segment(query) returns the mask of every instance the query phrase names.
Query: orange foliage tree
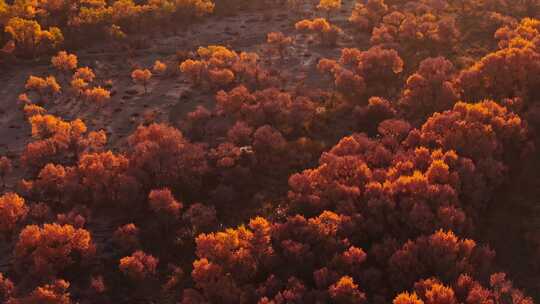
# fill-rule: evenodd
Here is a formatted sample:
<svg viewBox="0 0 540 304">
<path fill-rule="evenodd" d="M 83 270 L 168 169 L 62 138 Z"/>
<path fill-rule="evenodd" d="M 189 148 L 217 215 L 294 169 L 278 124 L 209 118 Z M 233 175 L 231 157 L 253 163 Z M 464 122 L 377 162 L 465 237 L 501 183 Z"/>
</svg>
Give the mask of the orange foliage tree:
<svg viewBox="0 0 540 304">
<path fill-rule="evenodd" d="M 132 80 L 136 83 L 142 84 L 143 85 L 145 94 L 147 93 L 147 85 L 149 81 L 152 77 L 152 73 L 150 70 L 146 69 L 142 70 L 141 69 L 137 69 L 132 72 L 131 76 Z"/>
<path fill-rule="evenodd" d="M 267 43 L 275 49 L 275 50 L 279 55 L 281 59 L 283 59 L 285 55 L 286 50 L 292 43 L 292 37 L 288 37 L 286 36 L 281 32 L 272 32 L 267 34 Z"/>
<path fill-rule="evenodd" d="M 169 189 L 165 188 L 166 189 L 154 190 L 151 191 L 148 198 L 149 202 L 150 208 L 153 212 L 160 214 L 164 216 L 169 216 L 173 218 L 178 218 L 180 211 L 182 207 L 182 204 L 176 200 Z"/>
<path fill-rule="evenodd" d="M 334 88 L 339 92 L 347 97 L 360 103 L 358 99 L 364 96 L 385 96 L 391 94 L 388 88 L 398 83 L 403 69 L 404 62 L 395 50 L 375 47 L 365 51 L 361 51 L 357 49 L 343 49 L 339 61 L 327 59 L 320 59 L 318 66 L 319 71 L 330 74 L 334 77 Z"/>
<path fill-rule="evenodd" d="M 52 57 L 51 62 L 54 67 L 58 70 L 64 73 L 66 73 L 75 70 L 77 67 L 78 61 L 77 56 L 73 54 L 69 54 L 65 51 L 60 51 L 56 56 Z"/>
<path fill-rule="evenodd" d="M 60 92 L 61 86 L 57 82 L 55 76 L 49 76 L 45 78 L 38 77 L 34 76 L 30 76 L 27 81 L 25 85 L 26 90 L 35 92 L 39 95 L 40 103 L 44 101 L 43 97 L 50 97 Z"/>
<path fill-rule="evenodd" d="M 70 266 L 75 265 L 79 265 L 87 259 L 92 257 L 96 251 L 90 233 L 84 229 L 77 229 L 70 225 L 44 224 L 43 226 L 31 225 L 25 227 L 21 232 L 15 246 L 14 253 L 16 261 L 22 271 L 32 271 L 35 275 L 53 276 Z"/>
<path fill-rule="evenodd" d="M 414 59 L 417 55 L 421 58 L 449 54 L 455 47 L 461 36 L 454 18 L 446 15 L 442 16 L 431 13 L 417 14 L 407 12 L 403 13 L 395 11 L 383 17 L 381 23 L 373 29 L 371 40 L 371 44 L 394 48 L 398 49 L 408 57 Z"/>
<path fill-rule="evenodd" d="M 129 152 L 130 165 L 135 169 L 138 177 L 142 184 L 149 188 L 170 187 L 171 189 L 175 187 L 180 187 L 188 191 L 198 189 L 201 185 L 203 181 L 203 177 L 208 173 L 209 169 L 206 160 L 206 153 L 204 148 L 200 145 L 190 143 L 178 129 L 162 124 L 153 124 L 149 126 L 139 126 L 135 132 L 129 137 L 128 142 L 130 147 Z"/>
<path fill-rule="evenodd" d="M 385 2 L 382 0 L 369 0 L 367 1 L 356 1 L 355 5 L 349 18 L 349 22 L 354 24 L 358 30 L 371 32 L 371 30 L 381 22 L 383 17 L 386 15 L 389 9 Z"/>
<path fill-rule="evenodd" d="M 341 0 L 320 0 L 319 4 L 317 5 L 317 9 L 326 12 L 328 20 L 329 19 L 332 12 L 338 11 L 341 7 Z"/>
<path fill-rule="evenodd" d="M 12 232 L 18 223 L 19 222 L 24 219 L 28 212 L 28 207 L 26 206 L 24 198 L 14 193 L 10 192 L 3 194 L 0 198 L 0 232 L 4 234 L 8 234 Z"/>
<path fill-rule="evenodd" d="M 49 114 L 42 115 L 38 114 L 28 118 L 32 128 L 32 137 L 36 140 L 28 144 L 21 158 L 24 164 L 30 167 L 39 169 L 48 162 L 55 158 L 66 158 L 77 159 L 79 154 L 87 150 L 99 150 L 106 143 L 106 134 L 102 131 L 97 131 L 87 132 L 87 126 L 79 119 L 68 122 Z"/>
<path fill-rule="evenodd" d="M 484 286 L 479 282 L 474 280 L 470 275 L 464 274 L 461 275 L 449 285 L 445 285 L 437 278 L 424 279 L 419 281 L 414 284 L 414 293 L 402 292 L 393 300 L 393 304 L 418 304 L 427 303 L 431 304 L 440 303 L 459 303 L 470 304 L 482 302 L 496 302 L 505 299 L 509 299 L 510 303 L 514 303 L 531 304 L 535 302 L 532 299 L 524 295 L 523 292 L 513 287 L 512 282 L 507 279 L 505 273 L 495 273 L 490 276 L 489 286 Z"/>
<path fill-rule="evenodd" d="M 39 286 L 32 291 L 28 296 L 18 299 L 13 300 L 13 304 L 35 304 L 39 303 L 50 304 L 72 304 L 71 296 L 68 290 L 70 286 L 70 283 L 61 279 L 57 279 L 51 283 Z"/>
<path fill-rule="evenodd" d="M 15 42 L 16 48 L 16 52 L 23 56 L 35 57 L 40 51 L 50 48 L 56 48 L 63 42 L 64 38 L 60 29 L 56 27 L 52 27 L 47 30 L 43 30 L 38 22 L 17 17 L 9 19 L 5 27 L 5 31 L 10 35 Z"/>
<path fill-rule="evenodd" d="M 540 21 L 535 19 L 525 19 L 514 28 L 503 27 L 496 33 L 502 49 L 489 54 L 482 58 L 472 66 L 462 71 L 456 82 L 463 91 L 463 95 L 467 100 L 480 101 L 487 98 L 497 100 L 518 98 L 528 106 L 539 97 L 537 89 L 540 84 L 540 47 L 538 43 L 540 39 Z"/>
<path fill-rule="evenodd" d="M 336 45 L 337 41 L 342 30 L 338 27 L 330 23 L 324 18 L 318 18 L 311 20 L 304 20 L 300 21 L 295 24 L 295 29 L 302 32 L 307 33 L 314 32 L 319 38 L 321 43 L 327 46 L 332 46 Z"/>
<path fill-rule="evenodd" d="M 137 281 L 141 281 L 156 274 L 156 270 L 159 260 L 152 256 L 147 254 L 142 251 L 135 251 L 131 256 L 123 257 L 119 262 L 119 267 L 120 271 L 131 279 Z"/>
<path fill-rule="evenodd" d="M 429 116 L 436 112 L 440 112 L 451 109 L 454 104 L 458 100 L 459 92 L 453 83 L 452 78 L 454 71 L 454 67 L 451 62 L 442 57 L 428 58 L 421 62 L 418 71 L 410 76 L 407 80 L 400 99 L 399 104 L 403 110 L 406 118 L 417 123 L 423 122 Z"/>
<path fill-rule="evenodd" d="M 207 47 L 201 47 L 196 51 L 201 60 L 188 59 L 182 62 L 179 67 L 181 72 L 187 74 L 192 80 L 195 85 L 206 83 L 211 87 L 215 89 L 222 89 L 227 87 L 237 80 L 242 80 L 245 82 L 250 82 L 259 87 L 264 80 L 265 73 L 258 63 L 260 57 L 255 53 L 251 53 L 243 52 L 239 54 L 225 47 L 212 45 Z"/>
</svg>

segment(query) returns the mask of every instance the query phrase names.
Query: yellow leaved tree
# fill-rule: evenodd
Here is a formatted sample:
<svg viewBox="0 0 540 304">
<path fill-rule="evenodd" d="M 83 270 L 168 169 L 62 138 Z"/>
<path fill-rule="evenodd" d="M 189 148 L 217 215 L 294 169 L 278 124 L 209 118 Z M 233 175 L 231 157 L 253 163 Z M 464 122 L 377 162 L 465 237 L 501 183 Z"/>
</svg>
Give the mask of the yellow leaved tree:
<svg viewBox="0 0 540 304">
<path fill-rule="evenodd" d="M 62 33 L 58 27 L 50 27 L 49 30 L 42 30 L 41 26 L 36 21 L 24 19 L 17 17 L 15 17 L 8 20 L 5 30 L 11 37 L 15 43 L 16 51 L 19 55 L 26 57 L 35 58 L 39 51 L 49 49 L 56 49 L 64 40 Z"/>
</svg>

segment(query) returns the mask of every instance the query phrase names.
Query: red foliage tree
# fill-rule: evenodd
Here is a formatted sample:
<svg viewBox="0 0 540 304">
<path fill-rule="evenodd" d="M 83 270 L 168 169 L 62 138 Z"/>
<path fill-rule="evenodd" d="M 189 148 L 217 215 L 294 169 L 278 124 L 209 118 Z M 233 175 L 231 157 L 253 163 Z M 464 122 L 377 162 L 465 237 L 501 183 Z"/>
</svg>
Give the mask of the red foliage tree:
<svg viewBox="0 0 540 304">
<path fill-rule="evenodd" d="M 127 203 L 131 199 L 136 198 L 139 190 L 139 185 L 129 170 L 132 167 L 131 162 L 126 156 L 119 154 L 115 154 L 110 151 L 106 151 L 108 152 L 83 154 L 79 161 L 75 170 L 76 177 L 79 181 L 76 185 L 78 193 L 84 193 L 91 203 L 99 205 L 115 203 L 119 204 Z"/>
<path fill-rule="evenodd" d="M 129 160 L 132 167 L 137 171 L 137 175 L 140 181 L 147 187 L 153 188 L 160 187 L 181 187 L 187 190 L 195 191 L 199 189 L 203 181 L 204 176 L 208 173 L 209 168 L 206 159 L 206 150 L 200 145 L 190 143 L 178 129 L 161 124 L 153 124 L 149 126 L 141 126 L 129 137 L 128 142 L 130 147 L 129 154 Z"/>
<path fill-rule="evenodd" d="M 90 258 L 95 252 L 95 248 L 90 233 L 84 229 L 77 229 L 70 225 L 45 224 L 41 227 L 34 225 L 30 225 L 24 228 L 20 234 L 14 250 L 16 261 L 21 270 L 28 270 L 37 275 L 53 275 L 58 273 L 74 264 L 79 264 L 84 260 Z"/>
<path fill-rule="evenodd" d="M 28 212 L 28 209 L 23 198 L 18 195 L 14 193 L 10 192 L 11 193 L 6 193 L 0 196 L 0 233 L 7 234 L 11 233 L 19 222 L 24 219 Z"/>
<path fill-rule="evenodd" d="M 349 276 L 365 261 L 365 254 L 361 249 L 348 247 L 347 239 L 353 231 L 350 218 L 329 212 L 325 212 L 316 218 L 306 219 L 300 216 L 292 217 L 283 223 L 272 224 L 262 218 L 252 219 L 247 227 L 242 226 L 222 232 L 200 235 L 197 239 L 197 254 L 199 258 L 194 264 L 192 275 L 197 287 L 207 301 L 216 301 L 228 303 L 242 299 L 249 299 L 253 302 L 266 303 L 272 301 L 294 300 L 304 302 L 329 301 L 331 298 L 341 303 L 348 303 L 366 298 Z M 272 269 L 284 269 L 284 272 L 276 272 Z M 314 279 L 315 285 L 307 283 Z"/>
<path fill-rule="evenodd" d="M 3 273 L 0 273 L 0 298 L 3 302 L 7 302 L 11 297 L 13 294 L 15 290 L 15 286 L 14 284 L 9 278 L 5 277 Z"/>
<path fill-rule="evenodd" d="M 140 247 L 139 233 L 139 229 L 134 223 L 130 223 L 125 225 L 118 227 L 114 233 L 113 239 L 116 244 L 120 246 L 123 251 L 128 251 L 133 250 Z"/>
<path fill-rule="evenodd" d="M 318 69 L 323 72 L 329 73 L 333 75 L 335 80 L 335 87 L 337 91 L 351 98 L 357 99 L 363 96 L 387 96 L 392 94 L 388 89 L 397 83 L 402 72 L 404 63 L 396 51 L 391 49 L 386 49 L 375 47 L 365 51 L 361 51 L 357 49 L 351 49 L 347 48 L 343 49 L 339 62 L 327 59 L 323 59 L 319 62 Z"/>
<path fill-rule="evenodd" d="M 333 301 L 333 302 L 341 304 L 364 303 L 366 302 L 366 295 L 358 290 L 358 285 L 354 283 L 353 279 L 347 276 L 343 277 L 337 282 L 329 287 L 329 291 L 330 297 Z"/>
<path fill-rule="evenodd" d="M 455 47 L 461 36 L 456 24 L 456 20 L 450 14 L 438 14 L 435 12 L 405 12 L 395 11 L 383 17 L 382 22 L 372 30 L 371 44 L 386 47 L 390 47 L 398 49 L 405 54 L 407 58 L 438 56 L 450 53 Z"/>
<path fill-rule="evenodd" d="M 339 27 L 330 23 L 324 18 L 317 18 L 312 20 L 303 20 L 296 23 L 295 26 L 296 30 L 307 33 L 314 32 L 319 38 L 321 44 L 328 46 L 332 46 L 336 45 L 338 39 L 342 31 Z"/>
<path fill-rule="evenodd" d="M 429 236 L 424 236 L 420 237 L 414 241 L 410 241 L 404 244 L 402 248 L 392 254 L 389 260 L 391 279 L 395 281 L 395 286 L 399 286 L 404 287 L 409 286 L 416 281 L 427 275 L 433 275 L 446 281 L 452 281 L 458 279 L 459 275 L 463 273 L 468 273 L 476 275 L 485 275 L 490 269 L 495 253 L 486 247 L 478 246 L 474 241 L 467 239 L 459 239 L 451 232 L 445 232 L 441 230 Z"/>
<path fill-rule="evenodd" d="M 70 288 L 70 283 L 64 280 L 58 279 L 50 284 L 46 284 L 38 287 L 31 292 L 28 296 L 14 301 L 14 304 L 71 304 L 72 302 L 70 293 L 68 291 L 69 286 Z"/>
<path fill-rule="evenodd" d="M 151 255 L 146 254 L 142 251 L 136 251 L 130 256 L 125 257 L 120 259 L 119 266 L 120 271 L 131 279 L 137 281 L 141 281 L 152 276 L 156 274 L 156 270 L 159 260 Z"/>
<path fill-rule="evenodd" d="M 429 116 L 436 112 L 440 112 L 451 109 L 458 99 L 459 93 L 452 82 L 454 67 L 451 62 L 442 57 L 428 58 L 421 62 L 418 71 L 409 77 L 403 90 L 399 103 L 404 112 L 405 116 L 412 121 L 417 122 L 422 122 Z"/>
<path fill-rule="evenodd" d="M 183 205 L 175 199 L 170 190 L 170 189 L 165 188 L 158 190 L 152 190 L 148 196 L 149 204 L 150 209 L 154 212 L 168 217 L 169 216 L 173 218 L 178 218 Z"/>
<path fill-rule="evenodd" d="M 477 172 L 481 174 L 490 187 L 495 186 L 503 181 L 503 175 L 509 165 L 513 163 L 520 157 L 527 146 L 527 139 L 528 133 L 526 124 L 514 113 L 492 101 L 485 101 L 477 104 L 469 104 L 461 102 L 455 104 L 452 110 L 435 114 L 418 130 L 412 131 L 407 140 L 409 145 L 441 148 L 445 150 L 454 150 L 461 156 L 470 158 L 473 162 Z M 470 189 L 472 194 L 475 189 Z M 468 186 L 465 182 L 464 186 Z"/>
<path fill-rule="evenodd" d="M 484 286 L 469 275 L 462 274 L 455 281 L 451 281 L 449 285 L 444 285 L 439 279 L 435 278 L 420 280 L 414 284 L 415 293 L 409 293 L 405 292 L 398 295 L 393 302 L 395 304 L 418 304 L 422 303 L 431 304 L 441 303 L 448 304 L 465 303 L 463 304 L 486 303 L 496 303 L 500 301 L 516 304 L 532 304 L 533 300 L 525 295 L 519 290 L 513 288 L 512 283 L 507 280 L 504 273 L 497 273 L 490 276 L 490 281 L 488 286 Z"/>
<path fill-rule="evenodd" d="M 274 88 L 271 88 L 260 91 L 250 92 L 245 86 L 239 86 L 228 92 L 222 91 L 218 92 L 216 96 L 217 106 L 218 113 L 226 115 L 246 123 L 250 126 L 255 127 L 260 127 L 266 124 L 270 125 L 285 134 L 297 135 L 308 133 L 311 127 L 316 125 L 316 105 L 311 99 L 301 96 L 294 98 L 290 93 L 284 92 Z"/>
<path fill-rule="evenodd" d="M 507 48 L 491 53 L 482 58 L 471 67 L 462 71 L 459 75 L 457 82 L 458 86 L 463 90 L 463 96 L 466 100 L 479 101 L 486 99 L 502 100 L 507 98 L 511 99 L 516 97 L 521 99 L 528 104 L 538 98 L 538 93 L 536 89 L 540 84 L 540 54 L 537 47 L 530 42 L 519 37 L 518 40 L 514 40 Z M 535 39 L 539 41 L 540 37 Z"/>
</svg>

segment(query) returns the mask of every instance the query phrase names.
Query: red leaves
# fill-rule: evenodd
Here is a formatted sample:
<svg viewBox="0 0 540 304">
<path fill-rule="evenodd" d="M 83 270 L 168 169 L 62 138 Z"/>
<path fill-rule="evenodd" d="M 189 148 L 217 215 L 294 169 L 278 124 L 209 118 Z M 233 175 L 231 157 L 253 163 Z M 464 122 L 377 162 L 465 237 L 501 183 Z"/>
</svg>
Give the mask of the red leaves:
<svg viewBox="0 0 540 304">
<path fill-rule="evenodd" d="M 118 227 L 114 233 L 113 238 L 114 242 L 120 246 L 124 251 L 129 251 L 134 249 L 139 248 L 140 244 L 139 235 L 139 229 L 134 223 L 131 223 Z"/>
<path fill-rule="evenodd" d="M 523 295 L 522 291 L 513 288 L 512 283 L 506 279 L 504 273 L 491 274 L 489 286 L 485 287 L 470 276 L 465 274 L 460 275 L 456 280 L 452 280 L 452 285 L 445 285 L 437 278 L 424 279 L 419 281 L 414 284 L 414 293 L 405 292 L 400 294 L 394 299 L 393 304 L 437 304 L 441 303 L 448 304 L 464 303 L 465 304 L 488 303 L 496 303 L 499 301 L 508 301 L 508 303 L 533 304 L 533 300 Z"/>
<path fill-rule="evenodd" d="M 440 278 L 456 280 L 461 273 L 467 273 L 483 275 L 489 270 L 495 253 L 488 248 L 477 246 L 474 241 L 466 239 L 460 240 L 451 232 L 445 232 L 441 230 L 429 236 L 420 237 L 414 241 L 409 241 L 399 250 L 394 253 L 389 260 L 391 275 L 392 279 L 400 286 L 405 287 L 426 275 L 435 275 Z"/>
<path fill-rule="evenodd" d="M 47 276 L 54 275 L 75 263 L 80 264 L 81 261 L 92 256 L 95 252 L 95 248 L 90 233 L 84 229 L 77 229 L 70 225 L 46 224 L 41 227 L 34 225 L 26 226 L 21 232 L 17 243 L 14 252 L 17 262 L 23 270 L 29 268 L 34 274 Z"/>
<path fill-rule="evenodd" d="M 316 33 L 319 37 L 320 43 L 327 46 L 334 46 L 337 42 L 337 40 L 342 31 L 340 28 L 330 23 L 324 18 L 318 18 L 311 20 L 301 20 L 295 24 L 295 30 L 305 32 L 307 33 L 312 32 Z"/>
<path fill-rule="evenodd" d="M 282 92 L 275 88 L 266 89 L 261 91 L 250 92 L 245 86 L 239 86 L 228 92 L 221 91 L 217 93 L 216 97 L 218 113 L 228 116 L 241 121 L 253 127 L 260 127 L 268 124 L 285 134 L 303 134 L 308 132 L 311 126 L 316 123 L 316 105 L 311 99 L 304 97 L 293 97 L 289 92 Z"/>
<path fill-rule="evenodd" d="M 260 217 L 250 220 L 248 227 L 241 226 L 236 229 L 228 229 L 223 232 L 200 235 L 197 239 L 197 255 L 200 259 L 194 262 L 193 278 L 207 300 L 219 301 L 228 303 L 241 298 L 252 298 L 263 302 L 271 299 L 308 299 L 316 294 L 304 280 L 313 276 L 320 282 L 318 286 L 321 300 L 330 295 L 338 301 L 349 301 L 361 300 L 366 297 L 357 289 L 357 285 L 346 274 L 359 271 L 361 264 L 365 262 L 366 255 L 362 249 L 354 247 L 347 247 L 347 233 L 351 227 L 350 218 L 326 211 L 318 217 L 307 220 L 299 216 L 289 219 L 284 223 L 271 223 Z M 274 269 L 287 269 L 281 273 Z M 336 282 L 341 276 L 345 278 Z"/>
<path fill-rule="evenodd" d="M 15 290 L 15 286 L 11 280 L 9 278 L 5 277 L 3 273 L 0 273 L 0 300 L 6 302 L 8 301 Z"/>
<path fill-rule="evenodd" d="M 206 160 L 206 152 L 202 146 L 190 143 L 185 139 L 180 131 L 174 128 L 161 124 L 153 124 L 149 126 L 141 126 L 129 137 L 128 142 L 130 146 L 130 152 L 129 157 L 131 166 L 138 171 L 139 178 L 148 187 L 156 186 L 161 187 L 165 186 L 176 187 L 183 185 L 189 190 L 195 191 L 200 187 L 203 177 L 208 171 L 208 166 Z"/>
<path fill-rule="evenodd" d="M 141 281 L 155 275 L 157 266 L 159 261 L 158 259 L 139 250 L 135 252 L 130 256 L 124 257 L 120 259 L 119 266 L 120 271 L 131 279 L 135 281 Z"/>
<path fill-rule="evenodd" d="M 28 209 L 23 198 L 16 194 L 9 192 L 11 193 L 6 193 L 0 196 L 0 232 L 6 234 L 11 233 L 15 227 L 18 222 L 25 218 L 28 212 Z"/>
<path fill-rule="evenodd" d="M 70 287 L 70 283 L 64 280 L 58 279 L 51 283 L 40 286 L 33 290 L 30 295 L 18 301 L 22 304 L 32 304 L 36 303 L 57 304 L 72 304 L 70 294 L 67 289 Z"/>
<path fill-rule="evenodd" d="M 428 58 L 421 62 L 418 71 L 407 79 L 406 84 L 399 102 L 400 106 L 404 109 L 406 117 L 415 122 L 422 122 L 434 112 L 440 112 L 450 109 L 458 99 L 459 94 L 453 83 L 451 82 L 454 71 L 453 63 L 440 56 L 436 58 Z"/>
<path fill-rule="evenodd" d="M 166 188 L 162 189 L 156 190 L 151 191 L 148 198 L 150 208 L 153 212 L 174 218 L 178 218 L 183 205 L 175 199 L 170 190 Z"/>
<path fill-rule="evenodd" d="M 354 283 L 353 279 L 351 277 L 345 276 L 329 288 L 329 293 L 331 298 L 334 302 L 339 304 L 343 304 L 364 303 L 366 300 L 366 295 L 358 290 L 358 285 Z"/>
<path fill-rule="evenodd" d="M 367 96 L 385 96 L 390 93 L 387 88 L 399 80 L 399 76 L 403 69 L 403 62 L 396 51 L 392 49 L 386 49 L 375 47 L 365 51 L 361 51 L 357 49 L 342 49 L 342 53 L 339 62 L 327 59 L 320 59 L 318 66 L 319 71 L 332 74 L 335 80 L 335 89 L 342 94 L 351 99 Z"/>
</svg>

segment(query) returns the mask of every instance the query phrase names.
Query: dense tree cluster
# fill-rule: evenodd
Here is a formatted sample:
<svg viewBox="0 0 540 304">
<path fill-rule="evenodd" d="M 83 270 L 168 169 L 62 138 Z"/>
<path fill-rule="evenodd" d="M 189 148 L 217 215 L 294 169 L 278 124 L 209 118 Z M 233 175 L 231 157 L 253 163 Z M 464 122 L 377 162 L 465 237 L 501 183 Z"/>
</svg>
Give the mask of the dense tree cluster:
<svg viewBox="0 0 540 304">
<path fill-rule="evenodd" d="M 126 33 L 134 33 L 150 26 L 159 27 L 173 24 L 173 20 L 182 20 L 187 24 L 198 18 L 211 14 L 215 5 L 211 0 L 166 1 L 168 0 L 139 3 L 132 1 L 119 0 L 111 2 L 97 1 L 90 3 L 80 3 L 45 1 L 37 2 L 18 1 L 10 4 L 1 1 L 0 6 L 0 26 L 7 35 L 0 35 L 0 46 L 11 45 L 9 52 L 13 52 L 23 57 L 35 57 L 41 53 L 59 48 L 66 38 L 72 43 L 81 43 L 79 36 L 83 33 L 93 38 L 102 37 L 106 32 L 113 33 L 112 38 L 125 37 Z M 50 26 L 46 30 L 45 25 Z"/>
<path fill-rule="evenodd" d="M 2 140 L 0 160 L 0 302 L 9 304 L 132 303 L 237 303 L 280 304 L 289 303 L 386 304 L 532 304 L 535 300 L 516 286 L 528 288 L 534 298 L 537 288 L 516 271 L 537 264 L 540 240 L 533 203 L 497 198 L 515 183 L 534 184 L 538 181 L 536 153 L 540 123 L 540 26 L 538 1 L 473 0 L 359 0 L 352 4 L 341 0 L 248 2 L 243 0 L 57 1 L 0 1 L 0 59 L 53 57 L 40 68 L 24 75 L 17 108 L 0 111 L 1 124 L 23 117 L 28 124 L 10 127 L 29 137 Z M 262 19 L 269 31 L 252 38 L 258 45 L 246 47 L 242 35 L 225 28 L 226 39 L 209 39 L 206 32 L 195 31 L 180 42 L 192 48 L 191 39 L 207 43 L 192 52 L 180 48 L 174 55 L 133 60 L 145 43 L 153 43 L 159 38 L 133 40 L 133 36 L 189 25 L 214 12 L 235 15 L 255 7 L 264 8 Z M 70 53 L 82 44 L 82 35 L 89 39 L 115 39 L 114 54 Z M 486 230 L 504 231 L 527 245 L 516 264 L 513 245 L 494 246 Z M 130 55 L 127 67 L 107 65 L 107 59 L 120 51 Z M 511 209 L 532 213 L 523 219 L 497 216 Z M 286 4 L 295 9 L 273 15 L 272 7 Z M 246 32 L 260 20 L 252 18 L 238 26 Z M 223 20 L 210 19 L 209 29 Z M 493 246 L 504 253 L 498 260 Z M 119 127 L 115 119 L 131 123 Z M 20 152 L 10 149 L 20 142 Z"/>
</svg>

